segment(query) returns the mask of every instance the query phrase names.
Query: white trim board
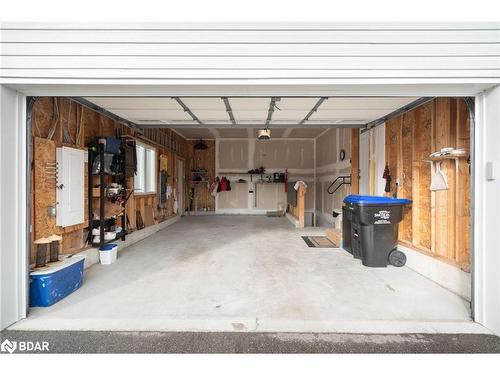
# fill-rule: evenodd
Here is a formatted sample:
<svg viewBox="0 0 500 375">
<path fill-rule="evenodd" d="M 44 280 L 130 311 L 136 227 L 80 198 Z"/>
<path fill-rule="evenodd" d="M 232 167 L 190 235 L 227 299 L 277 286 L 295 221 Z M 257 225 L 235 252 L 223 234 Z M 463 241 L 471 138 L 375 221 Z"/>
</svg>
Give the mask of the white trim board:
<svg viewBox="0 0 500 375">
<path fill-rule="evenodd" d="M 26 111 L 26 97 L 18 92 L 2 85 L 0 91 L 0 202 L 0 330 L 14 323 L 18 320 L 26 317 L 27 307 L 28 261 L 29 244 L 27 231 L 29 222 L 28 207 L 29 168 L 28 167 Z"/>
<path fill-rule="evenodd" d="M 426 277 L 463 298 L 470 302 L 471 299 L 471 274 L 463 271 L 455 266 L 446 263 L 436 258 L 423 254 L 398 243 L 398 249 L 406 254 L 407 260 L 406 266 L 418 273 Z"/>
</svg>

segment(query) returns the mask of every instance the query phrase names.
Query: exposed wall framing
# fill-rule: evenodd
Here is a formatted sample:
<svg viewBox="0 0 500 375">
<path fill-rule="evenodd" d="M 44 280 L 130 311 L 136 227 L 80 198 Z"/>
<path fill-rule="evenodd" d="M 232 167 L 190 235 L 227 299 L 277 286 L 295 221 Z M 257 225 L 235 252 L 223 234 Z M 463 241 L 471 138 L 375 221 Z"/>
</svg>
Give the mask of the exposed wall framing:
<svg viewBox="0 0 500 375">
<path fill-rule="evenodd" d="M 31 206 L 32 241 L 41 237 L 46 237 L 55 233 L 62 236 L 62 252 L 69 254 L 76 253 L 82 249 L 86 236 L 85 230 L 88 225 L 87 194 L 87 188 L 85 188 L 85 222 L 71 227 L 63 228 L 56 226 L 55 217 L 48 216 L 48 208 L 56 203 L 56 193 L 55 188 L 46 186 L 44 172 L 45 163 L 54 163 L 56 156 L 56 147 L 64 146 L 84 149 L 99 136 L 117 136 L 126 135 L 155 147 L 158 159 L 161 154 L 168 155 L 168 182 L 176 194 L 178 181 L 177 160 L 185 155 L 180 153 L 188 149 L 185 139 L 169 129 L 158 130 L 152 134 L 142 134 L 104 115 L 85 107 L 69 98 L 51 97 L 41 97 L 36 102 L 33 108 L 32 117 L 33 153 Z M 151 205 L 154 209 L 154 215 L 157 222 L 163 221 L 174 214 L 174 202 L 172 198 L 167 201 L 167 207 L 163 209 L 157 209 L 157 194 L 132 194 L 126 206 L 126 210 L 132 231 L 136 229 L 136 212 L 139 211 L 144 219 L 146 207 Z M 30 254 L 30 263 L 34 262 L 35 254 L 35 249 L 32 243 Z M 128 180 L 129 187 L 133 186 L 133 177 Z M 53 132 L 51 140 L 46 138 Z M 164 136 L 156 134 L 159 132 L 164 133 Z"/>
<path fill-rule="evenodd" d="M 414 204 L 405 209 L 405 217 L 399 228 L 399 240 L 404 244 L 424 252 L 429 255 L 438 257 L 456 265 L 466 271 L 470 271 L 470 254 L 471 250 L 470 239 L 470 177 L 467 159 L 470 151 L 470 126 L 467 108 L 463 98 L 437 98 L 436 99 L 386 122 L 386 159 L 392 176 L 391 193 L 397 192 L 397 196 L 412 199 Z M 441 169 L 447 175 L 449 190 L 430 192 L 430 186 L 433 170 L 428 158 L 431 153 L 445 147 L 465 148 L 467 157 L 456 160 L 442 160 Z"/>
</svg>

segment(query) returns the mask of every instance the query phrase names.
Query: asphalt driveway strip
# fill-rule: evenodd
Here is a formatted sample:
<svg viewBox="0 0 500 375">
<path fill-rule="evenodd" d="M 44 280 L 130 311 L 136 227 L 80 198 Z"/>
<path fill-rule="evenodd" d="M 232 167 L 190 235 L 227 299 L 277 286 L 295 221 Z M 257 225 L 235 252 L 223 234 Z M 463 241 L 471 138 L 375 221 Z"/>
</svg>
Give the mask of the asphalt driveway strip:
<svg viewBox="0 0 500 375">
<path fill-rule="evenodd" d="M 25 331 L 5 330 L 0 333 L 1 343 L 5 340 L 15 341 L 48 342 L 50 353 L 500 353 L 500 336 L 477 334 L 353 334 L 331 333 L 245 333 L 223 332 L 128 332 L 106 331 Z"/>
</svg>

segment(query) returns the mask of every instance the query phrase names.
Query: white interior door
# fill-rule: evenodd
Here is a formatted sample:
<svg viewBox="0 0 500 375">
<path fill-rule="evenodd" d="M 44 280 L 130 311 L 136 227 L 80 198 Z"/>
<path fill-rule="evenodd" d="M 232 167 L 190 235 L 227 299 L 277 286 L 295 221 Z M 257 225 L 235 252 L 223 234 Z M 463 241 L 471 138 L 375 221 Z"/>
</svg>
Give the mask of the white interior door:
<svg viewBox="0 0 500 375">
<path fill-rule="evenodd" d="M 78 224 L 83 223 L 84 219 L 84 190 L 85 186 L 84 179 L 84 163 L 85 153 L 83 150 L 66 147 L 59 147 L 56 151 L 58 166 L 58 181 L 59 187 L 56 191 L 57 207 L 56 223 L 59 226 L 65 227 Z"/>
<path fill-rule="evenodd" d="M 185 212 L 184 201 L 184 161 L 179 159 L 178 164 L 178 211 L 180 216 L 183 216 Z"/>
<path fill-rule="evenodd" d="M 370 174 L 369 172 L 370 162 L 369 164 L 370 156 L 369 143 L 370 139 L 369 132 L 365 132 L 360 134 L 359 143 L 359 167 L 360 171 L 359 188 L 359 194 L 364 195 L 369 195 L 369 178 Z"/>
</svg>

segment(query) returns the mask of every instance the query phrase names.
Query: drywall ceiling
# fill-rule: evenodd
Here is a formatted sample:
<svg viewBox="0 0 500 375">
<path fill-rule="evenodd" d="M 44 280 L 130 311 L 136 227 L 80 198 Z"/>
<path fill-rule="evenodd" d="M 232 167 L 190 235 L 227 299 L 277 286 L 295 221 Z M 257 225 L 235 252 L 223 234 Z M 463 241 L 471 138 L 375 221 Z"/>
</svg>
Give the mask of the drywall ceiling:
<svg viewBox="0 0 500 375">
<path fill-rule="evenodd" d="M 256 138 L 256 129 L 269 125 L 273 138 L 315 138 L 324 131 L 327 126 L 353 126 L 370 122 L 386 115 L 414 101 L 418 97 L 331 97 L 323 100 L 319 97 L 284 97 L 280 98 L 262 97 L 180 97 L 176 98 L 164 97 L 146 98 L 140 97 L 86 97 L 85 99 L 119 116 L 140 126 L 161 127 L 170 127 L 188 139 L 207 138 Z"/>
</svg>

